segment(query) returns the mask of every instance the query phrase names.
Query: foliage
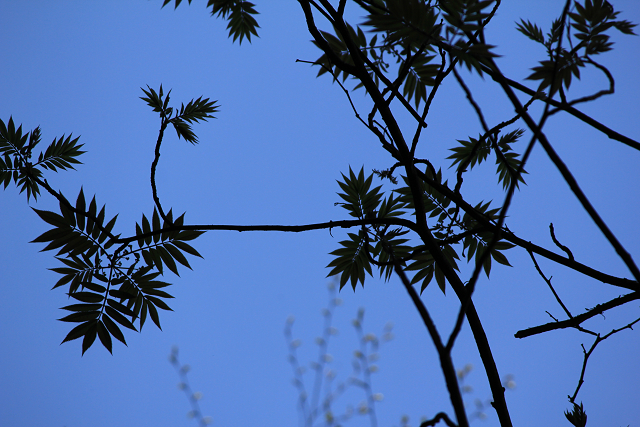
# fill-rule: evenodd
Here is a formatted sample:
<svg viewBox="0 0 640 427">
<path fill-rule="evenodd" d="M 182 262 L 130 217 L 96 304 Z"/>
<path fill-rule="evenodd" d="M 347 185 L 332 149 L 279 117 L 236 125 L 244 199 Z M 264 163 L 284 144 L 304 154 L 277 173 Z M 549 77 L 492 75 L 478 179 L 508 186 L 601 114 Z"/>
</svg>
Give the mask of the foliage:
<svg viewBox="0 0 640 427">
<path fill-rule="evenodd" d="M 82 163 L 75 159 L 85 152 L 79 149 L 84 145 L 77 143 L 79 138 L 71 139 L 71 134 L 66 138 L 62 137 L 52 142 L 43 153 L 41 151 L 35 164 L 31 161 L 33 150 L 41 140 L 41 131 L 39 127 L 23 135 L 21 124 L 16 130 L 12 116 L 6 124 L 0 119 L 0 157 L 0 177 L 0 181 L 6 189 L 12 180 L 20 189 L 20 193 L 27 191 L 27 201 L 32 195 L 35 200 L 40 193 L 39 185 L 39 179 L 43 176 L 42 169 L 52 171 L 74 169 L 72 165 Z"/>
<path fill-rule="evenodd" d="M 208 0 L 207 7 L 212 7 L 211 16 L 221 17 L 228 20 L 229 37 L 233 36 L 234 43 L 239 37 L 238 41 L 241 45 L 244 38 L 251 42 L 251 34 L 258 36 L 256 28 L 260 28 L 254 16 L 258 14 L 253 3 L 242 0 Z M 175 9 L 181 4 L 182 0 L 174 0 Z M 170 0 L 163 0 L 162 8 L 172 1 Z M 191 5 L 191 0 L 187 2 Z"/>
<path fill-rule="evenodd" d="M 632 327 L 640 318 L 603 336 L 582 326 L 587 319 L 640 298 L 640 270 L 589 201 L 543 131 L 549 115 L 563 112 L 637 150 L 640 143 L 616 132 L 574 108 L 613 92 L 614 80 L 608 69 L 593 58 L 612 49 L 611 31 L 632 35 L 635 24 L 617 18 L 619 14 L 607 0 L 567 1 L 561 16 L 552 23 L 548 33 L 523 18 L 516 30 L 545 48 L 546 56 L 526 79 L 540 82 L 536 91 L 506 77 L 498 66 L 494 47 L 485 40 L 485 30 L 501 3 L 493 0 L 341 0 L 336 8 L 327 1 L 299 0 L 313 41 L 321 53 L 313 63 L 318 69 L 317 77 L 328 73 L 346 94 L 357 117 L 390 155 L 388 169 L 368 174 L 351 170 L 338 181 L 340 204 L 352 219 L 300 226 L 185 225 L 184 214 L 174 219 L 171 210 L 164 212 L 155 185 L 155 172 L 166 127 L 172 124 L 179 138 L 194 144 L 199 141 L 190 125 L 212 118 L 217 109 L 216 102 L 200 97 L 178 108 L 169 107 L 169 93 L 147 87 L 142 98 L 161 117 L 160 128 L 150 175 L 155 207 L 149 218 L 144 213 L 133 237 L 113 233 L 117 216 L 107 221 L 105 207 L 99 208 L 94 196 L 88 204 L 81 188 L 74 205 L 48 185 L 43 172 L 71 169 L 83 152 L 77 138 L 59 137 L 32 163 L 32 151 L 41 140 L 39 127 L 26 133 L 10 119 L 0 123 L 0 178 L 6 188 L 11 181 L 30 198 L 36 199 L 42 187 L 59 201 L 60 213 L 33 209 L 51 228 L 33 241 L 48 244 L 43 250 L 57 250 L 56 258 L 65 266 L 52 269 L 62 276 L 53 288 L 69 285 L 68 296 L 78 302 L 62 308 L 72 313 L 59 320 L 76 324 L 62 342 L 83 338 L 83 354 L 97 338 L 111 353 L 113 337 L 126 344 L 121 328 L 140 330 L 148 317 L 160 328 L 158 309 L 171 310 L 165 301 L 173 297 L 164 290 L 170 284 L 156 279 L 169 271 L 178 275 L 178 264 L 190 268 L 186 255 L 201 256 L 189 243 L 207 230 L 271 230 L 294 231 L 355 227 L 332 253 L 329 276 L 339 275 L 340 289 L 349 282 L 354 291 L 376 269 L 382 278 L 398 277 L 419 313 L 437 352 L 455 416 L 440 413 L 423 423 L 424 427 L 443 421 L 449 425 L 469 426 L 451 354 L 464 320 L 472 330 L 492 393 L 492 405 L 502 426 L 512 426 L 503 386 L 487 337 L 472 298 L 480 274 L 490 275 L 493 262 L 510 267 L 505 251 L 518 246 L 529 253 L 539 273 L 568 317 L 517 332 L 519 338 L 566 327 L 597 337 L 585 356 L 580 382 L 569 402 L 575 406 L 566 418 L 575 425 L 586 425 L 584 409 L 575 404 L 588 358 L 597 344 L 610 335 Z M 521 187 L 528 157 L 536 143 L 541 146 L 584 209 L 633 275 L 633 279 L 618 278 L 576 261 L 568 248 L 560 244 L 551 230 L 553 241 L 567 256 L 556 253 L 516 235 L 505 223 L 512 196 Z M 436 158 L 422 159 L 415 155 L 431 104 L 444 80 L 453 77 L 466 95 L 479 120 L 478 137 L 458 136 L 447 159 L 451 172 L 443 171 Z M 609 285 L 624 289 L 628 293 L 575 316 L 570 313 L 536 262 L 537 255 Z M 491 127 L 460 72 L 466 70 L 495 81 L 517 114 Z M 256 10 L 250 1 L 208 1 L 214 15 L 228 21 L 229 36 L 240 42 L 257 34 Z M 441 336 L 420 294 L 434 279 L 443 293 L 450 288 L 460 302 L 456 324 L 448 337 Z M 465 177 L 491 156 L 495 156 L 497 186 L 505 192 L 502 205 L 461 192 Z M 585 97 L 570 99 L 569 90 L 586 66 L 605 74 L 610 87 Z M 346 81 L 365 90 L 371 111 L 361 115 L 351 100 Z M 346 3 L 359 7 L 366 16 L 359 25 L 345 22 Z M 527 109 L 535 102 L 544 108 L 542 119 L 534 121 Z M 374 182 L 374 175 L 393 184 L 390 191 Z M 471 273 L 466 281 L 459 260 L 466 259 Z M 408 114 L 415 122 L 402 126 L 397 117 Z M 327 30 L 319 29 L 316 18 L 325 19 Z M 523 92 L 528 100 L 523 104 L 513 91 Z M 526 133 L 530 138 L 528 145 L 521 141 Z"/>
<path fill-rule="evenodd" d="M 165 273 L 164 267 L 178 276 L 178 264 L 191 268 L 185 254 L 202 257 L 188 242 L 200 236 L 203 231 L 182 229 L 184 222 L 184 214 L 174 219 L 171 210 L 162 218 L 155 208 L 150 220 L 143 213 L 141 223 L 135 225 L 136 235 L 126 239 L 120 239 L 120 234 L 113 233 L 118 215 L 107 220 L 105 205 L 98 209 L 95 195 L 88 204 L 82 187 L 73 205 L 65 196 L 53 190 L 43 178 L 40 168 L 54 171 L 72 168 L 72 164 L 81 163 L 75 158 L 83 153 L 77 139 L 60 137 L 39 155 L 36 163 L 29 162 L 33 149 L 40 140 L 40 128 L 23 135 L 21 126 L 16 129 L 12 117 L 7 124 L 0 120 L 0 149 L 5 158 L 0 167 L 0 174 L 6 186 L 12 179 L 27 195 L 37 197 L 41 186 L 59 200 L 59 213 L 33 208 L 34 212 L 52 228 L 33 239 L 33 243 L 47 243 L 42 251 L 57 250 L 56 257 L 64 266 L 51 269 L 62 276 L 52 288 L 68 286 L 68 296 L 75 301 L 61 309 L 71 312 L 58 320 L 76 324 L 61 342 L 83 338 L 82 353 L 91 347 L 97 337 L 108 351 L 112 352 L 112 337 L 127 345 L 121 327 L 137 331 L 143 327 L 148 317 L 160 328 L 158 309 L 171 310 L 165 301 L 173 297 L 163 289 L 171 284 L 157 279 Z M 205 121 L 216 111 L 215 103 L 201 97 L 175 110 L 168 106 L 169 94 L 165 97 L 161 86 L 158 92 L 150 88 L 142 99 L 162 116 L 162 130 L 171 123 L 179 136 L 192 143 L 196 143 L 197 139 L 189 124 Z"/>
<path fill-rule="evenodd" d="M 539 66 L 533 68 L 533 73 L 526 79 L 535 80 L 541 80 L 539 91 L 551 86 L 552 95 L 558 90 L 569 89 L 573 76 L 580 80 L 580 68 L 584 68 L 588 64 L 596 65 L 591 57 L 611 50 L 612 43 L 606 31 L 612 27 L 625 34 L 635 34 L 632 29 L 637 25 L 625 20 L 616 20 L 619 12 L 614 11 L 613 7 L 607 0 L 586 0 L 583 5 L 578 2 L 574 2 L 574 11 L 567 14 L 569 18 L 565 24 L 560 20 L 555 20 L 545 38 L 541 29 L 536 25 L 528 21 L 521 20 L 517 27 L 519 31 L 535 42 L 542 44 L 545 48 L 549 59 L 541 61 Z M 554 47 L 562 37 L 562 32 L 566 30 L 569 49 L 560 46 Z M 571 29 L 576 30 L 572 38 L 570 34 Z"/>
</svg>

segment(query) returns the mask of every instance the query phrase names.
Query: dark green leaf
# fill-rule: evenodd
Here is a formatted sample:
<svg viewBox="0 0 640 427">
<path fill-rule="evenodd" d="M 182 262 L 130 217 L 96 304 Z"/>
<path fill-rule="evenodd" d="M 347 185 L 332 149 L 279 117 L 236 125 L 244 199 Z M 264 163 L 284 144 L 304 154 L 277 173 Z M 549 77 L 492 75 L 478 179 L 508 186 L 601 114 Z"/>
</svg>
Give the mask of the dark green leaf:
<svg viewBox="0 0 640 427">
<path fill-rule="evenodd" d="M 178 272 L 176 264 L 171 255 L 165 248 L 164 246 L 158 246 L 156 251 L 162 259 L 162 260 L 167 267 L 168 268 L 175 274 L 179 276 L 179 272 Z"/>
<path fill-rule="evenodd" d="M 79 301 L 87 303 L 101 303 L 104 299 L 104 295 L 97 294 L 90 292 L 76 292 L 69 294 L 69 296 Z"/>
<path fill-rule="evenodd" d="M 107 315 L 103 315 L 102 320 L 103 321 L 105 326 L 111 335 L 124 344 L 127 345 L 123 334 L 117 325 L 117 324 L 112 321 Z"/>
<path fill-rule="evenodd" d="M 97 332 L 97 327 L 98 323 L 96 321 L 89 329 L 89 330 L 85 333 L 82 345 L 82 353 L 84 356 L 84 354 L 92 345 L 95 340 Z"/>
<path fill-rule="evenodd" d="M 78 312 L 87 311 L 97 311 L 101 309 L 102 305 L 103 304 L 73 304 L 60 308 L 62 309 L 70 311 Z"/>
<path fill-rule="evenodd" d="M 75 327 L 69 332 L 65 338 L 61 343 L 61 344 L 65 342 L 71 341 L 83 336 L 91 329 L 96 325 L 97 320 L 90 320 L 80 324 Z"/>
<path fill-rule="evenodd" d="M 149 302 L 158 307 L 164 310 L 171 311 L 173 311 L 164 301 L 159 298 L 147 295 L 146 298 Z"/>
<path fill-rule="evenodd" d="M 111 353 L 112 353 L 112 342 L 111 337 L 109 332 L 105 326 L 100 320 L 97 324 L 97 334 L 101 342 L 107 350 Z M 83 346 L 84 348 L 84 344 L 83 342 Z"/>
<path fill-rule="evenodd" d="M 83 191 L 82 186 L 77 198 L 76 205 L 76 220 L 77 226 L 80 230 L 84 230 L 85 226 L 85 211 L 86 205 Z"/>
<path fill-rule="evenodd" d="M 107 305 L 106 307 L 105 305 L 105 311 L 110 317 L 121 325 L 132 330 L 137 331 L 133 324 L 121 314 L 117 311 L 111 307 Z"/>
<path fill-rule="evenodd" d="M 68 322 L 77 322 L 75 323 L 84 322 L 90 320 L 97 319 L 101 313 L 98 311 L 87 311 L 85 312 L 78 312 L 70 314 L 58 320 Z"/>
<path fill-rule="evenodd" d="M 158 328 L 161 330 L 158 313 L 156 308 L 151 302 L 147 301 L 146 300 L 146 304 L 143 307 L 143 313 L 145 313 L 145 308 L 148 307 L 148 311 L 149 315 Z M 141 323 L 142 321 L 142 316 L 141 318 Z"/>
<path fill-rule="evenodd" d="M 133 312 L 125 306 L 122 304 L 114 300 L 109 298 L 108 300 L 107 298 L 107 304 L 111 307 L 118 311 L 118 312 L 128 316 L 133 316 Z"/>
</svg>

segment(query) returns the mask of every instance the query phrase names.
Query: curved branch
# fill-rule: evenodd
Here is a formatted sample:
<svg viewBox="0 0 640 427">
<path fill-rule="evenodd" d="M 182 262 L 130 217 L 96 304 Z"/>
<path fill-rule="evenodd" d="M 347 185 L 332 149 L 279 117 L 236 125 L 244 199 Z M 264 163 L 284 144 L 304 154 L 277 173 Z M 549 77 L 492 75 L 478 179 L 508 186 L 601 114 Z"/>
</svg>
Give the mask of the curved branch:
<svg viewBox="0 0 640 427">
<path fill-rule="evenodd" d="M 169 122 L 163 115 L 162 120 L 161 126 L 155 148 L 155 152 L 154 159 L 151 166 L 151 174 L 150 178 L 152 190 L 152 194 L 154 202 L 162 219 L 166 222 L 166 216 L 161 206 L 159 198 L 157 194 L 157 189 L 155 179 L 156 170 L 160 155 L 160 149 L 163 137 L 164 132 Z"/>
</svg>

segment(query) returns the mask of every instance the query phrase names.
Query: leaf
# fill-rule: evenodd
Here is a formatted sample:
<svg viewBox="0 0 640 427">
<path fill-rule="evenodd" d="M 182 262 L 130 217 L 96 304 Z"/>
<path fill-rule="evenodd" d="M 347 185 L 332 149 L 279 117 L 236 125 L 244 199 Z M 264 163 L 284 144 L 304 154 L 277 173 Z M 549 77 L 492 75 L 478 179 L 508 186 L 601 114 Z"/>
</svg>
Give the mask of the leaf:
<svg viewBox="0 0 640 427">
<path fill-rule="evenodd" d="M 86 205 L 83 191 L 82 186 L 76 202 L 76 220 L 77 226 L 80 230 L 84 230 L 85 226 L 85 209 Z"/>
<path fill-rule="evenodd" d="M 103 286 L 92 282 L 88 282 L 84 281 L 86 282 L 82 282 L 82 286 L 83 286 L 88 289 L 98 293 L 102 293 L 102 294 L 106 293 L 106 288 Z"/>
<path fill-rule="evenodd" d="M 160 330 L 162 330 L 161 326 L 160 325 L 158 313 L 156 308 L 151 302 L 147 301 L 146 300 L 146 304 L 143 307 L 143 313 L 145 312 L 145 308 L 148 308 L 148 311 L 149 315 L 153 321 Z"/>
<path fill-rule="evenodd" d="M 149 281 L 147 282 L 139 282 L 139 285 L 141 289 L 142 289 L 144 293 L 146 289 L 155 289 L 170 286 L 170 283 L 168 283 L 160 281 Z"/>
<path fill-rule="evenodd" d="M 497 250 L 491 250 L 491 255 L 495 261 L 503 265 L 510 266 L 511 268 L 511 266 L 506 257 L 506 256 Z"/>
<path fill-rule="evenodd" d="M 526 22 L 521 18 L 521 22 L 517 24 L 517 30 L 532 40 L 538 42 L 544 44 L 545 42 L 544 36 L 542 30 L 536 25 L 527 20 Z"/>
<path fill-rule="evenodd" d="M 184 241 L 188 241 L 193 240 L 203 234 L 204 234 L 204 231 L 188 230 L 184 230 L 179 233 L 175 240 Z M 199 256 L 201 255 L 196 255 Z"/>
<path fill-rule="evenodd" d="M 251 43 L 251 34 L 258 36 L 256 28 L 260 28 L 253 16 L 259 13 L 254 9 L 255 5 L 248 1 L 238 0 L 234 1 L 230 0 L 208 0 L 207 7 L 212 6 L 211 15 L 216 15 L 228 20 L 229 37 L 233 36 L 234 43 L 239 38 L 240 45 L 245 37 Z"/>
<path fill-rule="evenodd" d="M 99 311 L 85 311 L 83 312 L 79 312 L 73 313 L 58 320 L 66 322 L 71 322 L 78 323 L 96 319 L 99 317 L 100 313 Z"/>
<path fill-rule="evenodd" d="M 98 320 L 89 320 L 73 328 L 67 335 L 61 343 L 62 343 L 74 340 L 80 337 L 85 335 L 87 331 L 89 331 L 95 324 Z"/>
<path fill-rule="evenodd" d="M 106 307 L 105 305 L 105 310 L 106 314 L 121 325 L 132 330 L 137 331 L 133 324 L 121 314 L 117 311 L 111 307 L 107 305 Z"/>
<path fill-rule="evenodd" d="M 146 297 L 149 302 L 158 307 L 164 310 L 171 311 L 173 311 L 164 301 L 156 297 L 151 296 L 147 295 Z M 172 298 L 174 297 L 168 296 Z"/>
<path fill-rule="evenodd" d="M 104 299 L 104 295 L 97 294 L 90 292 L 76 292 L 69 294 L 69 296 L 79 301 L 87 303 L 101 303 Z"/>
<path fill-rule="evenodd" d="M 434 269 L 436 281 L 439 287 L 443 294 L 445 294 L 446 288 L 446 283 L 444 273 L 441 269 L 437 263 L 434 264 Z"/>
<path fill-rule="evenodd" d="M 151 244 L 152 240 L 151 232 L 151 228 L 148 220 L 144 214 L 143 213 L 142 220 L 142 232 L 147 236 L 145 237 L 144 238 L 144 243 L 147 245 Z"/>
<path fill-rule="evenodd" d="M 180 240 L 172 240 L 172 244 L 176 246 L 179 249 L 190 254 L 198 257 L 203 258 L 198 252 L 198 251 L 186 243 Z"/>
<path fill-rule="evenodd" d="M 572 412 L 568 412 L 570 411 L 565 411 L 565 416 L 572 425 L 576 427 L 585 427 L 587 422 L 587 416 L 583 406 L 582 401 L 579 406 L 577 403 L 573 402 L 574 407 Z"/>
<path fill-rule="evenodd" d="M 161 228 L 160 219 L 157 211 L 154 207 L 154 209 L 152 217 L 152 229 L 155 234 L 153 236 L 153 242 L 156 243 L 159 241 L 160 237 L 160 233 L 155 233 L 155 232 L 160 230 Z"/>
<path fill-rule="evenodd" d="M 41 219 L 47 223 L 56 227 L 67 227 L 70 225 L 65 218 L 53 212 L 35 209 L 36 208 L 32 208 Z"/>
<path fill-rule="evenodd" d="M 355 290 L 358 280 L 364 287 L 365 271 L 371 275 L 373 275 L 367 253 L 373 249 L 367 242 L 361 229 L 358 234 L 348 233 L 351 239 L 339 242 L 344 247 L 329 253 L 336 256 L 333 261 L 328 264 L 327 267 L 334 267 L 327 277 L 341 273 L 340 282 L 340 290 L 350 279 L 353 290 Z"/>
<path fill-rule="evenodd" d="M 103 315 L 102 320 L 105 326 L 111 335 L 118 340 L 124 344 L 127 345 L 123 334 L 117 325 L 117 324 L 112 321 L 107 315 Z"/>
<path fill-rule="evenodd" d="M 64 135 L 57 140 L 55 138 L 52 143 L 47 148 L 44 153 L 40 153 L 37 163 L 34 165 L 41 165 L 45 169 L 49 169 L 55 171 L 59 168 L 62 170 L 70 169 L 74 170 L 73 164 L 82 164 L 78 159 L 75 159 L 86 152 L 79 149 L 85 144 L 78 144 L 79 137 L 72 139 L 72 135 L 70 135 L 65 139 Z"/>
<path fill-rule="evenodd" d="M 143 301 L 141 305 L 140 322 L 140 328 L 142 331 L 142 328 L 145 323 L 148 311 L 148 302 L 144 298 Z"/>
<path fill-rule="evenodd" d="M 192 269 L 191 268 L 186 258 L 180 251 L 177 247 L 167 243 L 164 247 L 174 259 L 184 266 L 190 269 Z"/>
<path fill-rule="evenodd" d="M 153 89 L 147 85 L 148 91 L 141 88 L 141 90 L 145 93 L 146 97 L 139 97 L 144 101 L 152 108 L 154 112 L 162 113 L 163 109 L 162 96 L 163 96 L 162 85 L 160 87 L 159 94 Z"/>
<path fill-rule="evenodd" d="M 116 298 L 120 298 L 124 300 L 133 299 L 131 298 L 136 298 L 136 295 L 133 294 L 129 292 L 123 291 L 122 289 L 118 290 L 116 289 L 112 289 L 110 290 L 109 291 L 109 295 L 114 297 Z"/>
<path fill-rule="evenodd" d="M 108 298 L 107 301 L 108 306 L 109 306 L 116 310 L 120 313 L 129 316 L 133 316 L 133 312 L 125 306 L 122 304 L 112 299 Z"/>
<path fill-rule="evenodd" d="M 190 101 L 186 106 L 183 103 L 177 116 L 182 120 L 189 123 L 196 123 L 200 121 L 207 121 L 208 118 L 215 118 L 212 114 L 218 111 L 218 107 L 215 105 L 218 101 L 210 101 L 209 98 L 202 99 L 202 97 Z"/>
<path fill-rule="evenodd" d="M 101 342 L 108 351 L 112 354 L 112 342 L 111 337 L 109 332 L 103 323 L 100 320 L 97 324 L 97 334 Z M 84 349 L 84 342 L 83 347 Z"/>
<path fill-rule="evenodd" d="M 141 291 L 146 295 L 148 296 L 150 295 L 159 297 L 164 298 L 174 298 L 174 297 L 166 292 L 160 290 L 155 288 L 145 288 Z"/>
<path fill-rule="evenodd" d="M 96 322 L 85 333 L 82 345 L 82 355 L 90 348 L 95 340 L 97 332 L 97 325 L 98 323 Z"/>
<path fill-rule="evenodd" d="M 107 238 L 111 232 L 116 222 L 118 215 L 117 215 L 111 219 L 100 233 L 100 234 L 97 240 L 99 244 L 102 244 Z"/>
<path fill-rule="evenodd" d="M 156 251 L 159 255 L 164 263 L 172 272 L 178 276 L 179 276 L 179 272 L 178 272 L 176 264 L 171 255 L 168 251 L 164 246 L 158 246 Z"/>
<path fill-rule="evenodd" d="M 69 235 L 73 231 L 68 227 L 62 227 L 58 228 L 55 228 L 45 232 L 39 236 L 35 239 L 30 242 L 32 243 L 38 243 L 53 242 L 57 241 L 62 240 Z"/>
<path fill-rule="evenodd" d="M 102 305 L 103 304 L 73 304 L 60 308 L 62 309 L 70 311 L 78 312 L 87 311 L 97 311 L 101 309 Z"/>
</svg>

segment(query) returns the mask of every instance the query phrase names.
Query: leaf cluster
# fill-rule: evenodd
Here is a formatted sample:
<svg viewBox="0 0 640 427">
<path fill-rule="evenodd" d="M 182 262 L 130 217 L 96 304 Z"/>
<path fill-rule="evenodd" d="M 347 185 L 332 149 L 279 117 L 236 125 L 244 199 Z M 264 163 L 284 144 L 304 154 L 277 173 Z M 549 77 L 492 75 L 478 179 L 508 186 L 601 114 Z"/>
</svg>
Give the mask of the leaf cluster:
<svg viewBox="0 0 640 427">
<path fill-rule="evenodd" d="M 573 404 L 574 406 L 572 411 L 565 411 L 565 416 L 572 425 L 576 427 L 585 427 L 587 422 L 587 416 L 582 403 L 579 405 L 574 402 Z"/>
<path fill-rule="evenodd" d="M 209 118 L 215 118 L 212 114 L 218 111 L 217 101 L 211 101 L 207 98 L 200 97 L 196 99 L 192 99 L 187 105 L 181 104 L 180 109 L 169 107 L 170 94 L 171 90 L 164 97 L 162 85 L 161 84 L 158 92 L 148 86 L 148 90 L 141 88 L 146 96 L 140 98 L 148 104 L 154 111 L 160 114 L 162 121 L 162 130 L 169 124 L 173 125 L 179 139 L 182 138 L 186 141 L 194 144 L 198 143 L 197 137 L 191 128 L 191 124 L 205 121 Z"/>
<path fill-rule="evenodd" d="M 478 42 L 471 44 L 468 39 L 468 31 L 476 30 L 480 22 L 492 15 L 485 10 L 494 1 L 447 2 L 446 9 L 441 1 L 435 6 L 423 0 L 381 0 L 372 2 L 358 2 L 368 13 L 363 23 L 374 35 L 369 41 L 359 27 L 354 28 L 345 22 L 346 34 L 334 27 L 334 33 L 319 31 L 334 54 L 328 56 L 326 52 L 314 63 L 321 66 L 317 76 L 330 72 L 336 79 L 341 74 L 344 83 L 349 74 L 345 69 L 353 65 L 353 55 L 361 56 L 371 80 L 380 88 L 381 81 L 385 82 L 384 94 L 402 86 L 402 96 L 409 102 L 413 100 L 416 108 L 427 99 L 427 88 L 435 85 L 444 67 L 444 62 L 435 60 L 435 52 L 447 51 L 454 60 L 482 74 L 481 64 L 486 64 L 488 59 L 497 56 L 491 50 L 493 46 Z M 349 52 L 346 35 L 358 47 L 358 52 Z M 385 58 L 390 56 L 397 66 L 392 68 Z M 357 76 L 355 89 L 363 87 L 362 82 Z M 392 70 L 396 72 L 395 76 L 390 76 Z"/>
<path fill-rule="evenodd" d="M 20 193 L 26 191 L 28 200 L 33 196 L 36 201 L 39 194 L 43 169 L 52 171 L 74 169 L 73 164 L 82 163 L 76 158 L 85 152 L 80 150 L 83 144 L 78 144 L 78 138 L 72 139 L 70 134 L 66 139 L 64 136 L 54 140 L 44 151 L 39 153 L 35 162 L 32 161 L 34 148 L 41 142 L 41 131 L 39 127 L 30 132 L 23 133 L 22 125 L 16 127 L 11 116 L 6 124 L 0 119 L 0 181 L 6 189 L 11 181 L 20 188 Z"/>
<path fill-rule="evenodd" d="M 83 191 L 81 189 L 74 208 L 60 202 L 60 213 L 34 209 L 41 219 L 54 227 L 32 241 L 39 243 L 48 243 L 44 250 L 59 250 L 56 257 L 65 266 L 51 269 L 62 276 L 53 288 L 69 285 L 68 296 L 78 302 L 62 308 L 72 313 L 58 320 L 67 322 L 80 323 L 69 332 L 63 342 L 83 337 L 82 349 L 83 353 L 91 346 L 97 336 L 108 351 L 112 351 L 112 336 L 126 345 L 124 337 L 118 325 L 136 331 L 134 324 L 137 320 L 141 330 L 148 316 L 160 328 L 158 309 L 171 310 L 164 300 L 174 297 L 162 289 L 171 284 L 155 279 L 163 273 L 163 265 L 177 275 L 177 262 L 191 269 L 184 253 L 201 257 L 198 252 L 186 242 L 199 236 L 203 232 L 167 229 L 183 226 L 184 214 L 173 221 L 171 210 L 167 215 L 167 220 L 161 224 L 157 211 L 153 213 L 151 223 L 143 214 L 141 226 L 136 223 L 137 250 L 129 246 L 110 250 L 119 239 L 110 232 L 115 225 L 117 216 L 105 224 L 105 206 L 98 213 L 95 196 L 87 207 Z"/>
<path fill-rule="evenodd" d="M 470 70 L 475 70 L 479 75 L 483 74 L 482 65 L 488 66 L 490 59 L 499 56 L 491 51 L 495 46 L 483 43 L 471 35 L 478 35 L 493 14 L 487 10 L 496 1 L 492 0 L 450 0 L 445 2 L 439 2 L 439 6 L 443 11 L 444 20 L 449 24 L 445 28 L 445 38 L 450 46 L 449 52 L 451 57 Z"/>
<path fill-rule="evenodd" d="M 495 161 L 497 168 L 498 182 L 502 184 L 505 191 L 509 188 L 521 164 L 520 155 L 512 150 L 511 145 L 519 140 L 524 133 L 523 129 L 516 129 L 502 135 L 496 141 L 496 135 L 482 135 L 477 139 L 469 137 L 469 140 L 457 140 L 461 145 L 448 149 L 454 153 L 446 158 L 452 159 L 451 168 L 457 164 L 457 172 L 465 172 L 468 168 L 472 168 L 477 164 L 482 163 L 493 152 L 497 153 Z M 518 188 L 520 182 L 525 183 L 522 175 L 527 173 L 524 169 L 517 175 L 516 186 Z"/>
<path fill-rule="evenodd" d="M 135 223 L 138 250 L 131 252 L 137 256 L 141 255 L 147 266 L 154 267 L 163 275 L 163 265 L 167 267 L 170 271 L 179 276 L 176 262 L 190 269 L 192 269 L 182 252 L 201 257 L 199 253 L 186 242 L 195 239 L 204 232 L 187 230 L 177 231 L 166 231 L 182 227 L 184 223 L 184 214 L 173 220 L 171 211 L 167 212 L 166 220 L 161 222 L 158 212 L 154 208 L 151 223 L 143 213 L 141 224 Z"/>
<path fill-rule="evenodd" d="M 33 150 L 41 140 L 40 127 L 26 133 L 10 118 L 6 125 L 0 119 L 0 176 L 6 187 L 12 179 L 27 195 L 36 198 L 42 185 L 59 200 L 59 212 L 32 209 L 50 227 L 31 242 L 46 244 L 42 251 L 56 251 L 56 257 L 63 265 L 51 269 L 60 276 L 52 289 L 68 286 L 67 296 L 75 301 L 61 309 L 72 312 L 58 320 L 78 324 L 68 333 L 63 343 L 83 337 L 82 354 L 98 339 L 111 352 L 113 338 L 127 344 L 120 327 L 136 330 L 135 322 L 141 330 L 148 316 L 160 328 L 158 309 L 171 310 L 165 300 L 173 297 L 163 289 L 170 284 L 156 279 L 165 272 L 164 267 L 178 276 L 178 264 L 191 268 L 185 255 L 201 256 L 188 242 L 200 236 L 203 232 L 182 229 L 184 224 L 184 213 L 174 220 L 171 209 L 162 221 L 155 208 L 150 220 L 143 214 L 141 224 L 136 224 L 136 236 L 132 239 L 120 239 L 120 234 L 113 234 L 118 215 L 108 219 L 105 206 L 99 207 L 95 196 L 88 202 L 82 187 L 73 205 L 63 194 L 54 191 L 42 177 L 42 170 L 56 172 L 73 168 L 73 164 L 80 163 L 77 157 L 84 153 L 77 138 L 63 137 L 56 139 L 31 163 Z M 217 107 L 207 99 L 197 98 L 174 112 L 168 105 L 169 96 L 164 97 L 162 87 L 159 92 L 149 89 L 144 100 L 163 117 L 163 123 L 185 124 L 206 120 Z M 190 128 L 182 129 L 178 126 L 178 134 L 191 142 L 197 141 Z M 126 243 L 137 240 L 137 249 Z"/>
<path fill-rule="evenodd" d="M 608 31 L 613 27 L 624 34 L 635 35 L 633 28 L 637 25 L 625 20 L 616 20 L 620 11 L 615 11 L 612 5 L 606 0 L 584 0 L 583 3 L 574 0 L 572 11 L 568 12 L 568 19 L 563 23 L 561 19 L 554 20 L 546 37 L 537 25 L 522 19 L 517 25 L 517 30 L 532 40 L 544 46 L 547 52 L 548 59 L 540 61 L 540 65 L 532 68 L 533 73 L 526 78 L 532 80 L 540 80 L 539 91 L 550 87 L 550 94 L 554 93 L 562 88 L 566 89 L 570 87 L 573 77 L 580 79 L 580 68 L 585 67 L 588 63 L 593 64 L 591 57 L 611 50 L 612 44 Z M 563 29 L 570 47 L 554 48 L 560 41 Z"/>
<path fill-rule="evenodd" d="M 348 233 L 348 239 L 340 242 L 340 248 L 330 253 L 334 258 L 327 267 L 333 267 L 328 276 L 340 275 L 340 289 L 349 281 L 354 291 L 358 282 L 363 286 L 366 275 L 373 275 L 372 264 L 379 269 L 380 277 L 390 278 L 395 268 L 401 268 L 410 276 L 412 284 L 421 283 L 421 293 L 434 278 L 444 293 L 446 286 L 444 266 L 438 265 L 429 251 L 422 244 L 412 244 L 409 229 L 387 225 L 381 220 L 381 224 L 363 225 L 358 233 Z M 429 218 L 435 218 L 435 223 L 431 228 L 434 237 L 441 240 L 440 249 L 449 267 L 458 270 L 457 260 L 463 257 L 469 261 L 474 258 L 477 265 L 480 261 L 488 278 L 493 260 L 504 265 L 510 265 L 503 251 L 515 247 L 511 243 L 499 241 L 493 247 L 488 257 L 482 257 L 494 234 L 484 229 L 468 214 L 459 215 L 459 209 L 451 200 L 422 180 L 423 208 Z M 338 204 L 348 211 L 349 215 L 362 220 L 401 217 L 415 211 L 414 201 L 406 177 L 402 177 L 405 184 L 395 189 L 385 198 L 380 186 L 372 188 L 373 175 L 365 176 L 362 168 L 357 175 L 350 169 L 348 177 L 343 174 L 339 185 L 343 192 L 337 194 L 345 201 Z M 490 208 L 490 202 L 480 202 L 474 208 L 479 214 L 491 221 L 498 219 L 499 208 Z M 446 181 L 442 183 L 442 174 L 439 170 L 430 178 L 446 186 Z"/>
<path fill-rule="evenodd" d="M 212 7 L 211 15 L 228 20 L 229 37 L 233 37 L 233 43 L 239 38 L 240 45 L 245 37 L 250 43 L 252 34 L 258 37 L 257 28 L 260 28 L 254 16 L 258 14 L 253 3 L 242 0 L 208 0 L 207 7 Z M 182 0 L 174 0 L 175 9 L 182 3 Z M 166 6 L 172 0 L 164 0 L 162 7 Z M 191 5 L 191 0 L 187 2 Z"/>
</svg>

